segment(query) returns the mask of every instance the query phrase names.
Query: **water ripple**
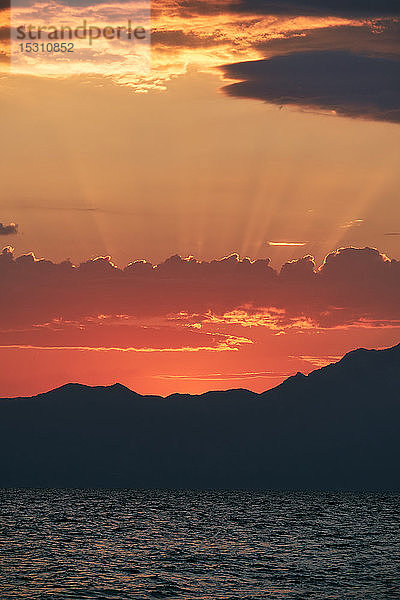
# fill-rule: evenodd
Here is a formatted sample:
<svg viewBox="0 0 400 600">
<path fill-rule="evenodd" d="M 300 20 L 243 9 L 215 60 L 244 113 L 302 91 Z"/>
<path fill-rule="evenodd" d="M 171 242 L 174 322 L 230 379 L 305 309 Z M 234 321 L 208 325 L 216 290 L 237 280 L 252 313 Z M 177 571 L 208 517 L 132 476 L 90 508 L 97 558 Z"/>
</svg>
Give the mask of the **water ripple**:
<svg viewBox="0 0 400 600">
<path fill-rule="evenodd" d="M 1 519 L 0 526 L 1 560 L 0 600 L 78 600 L 145 600 L 149 599 L 212 600 L 367 600 L 400 600 L 400 494 L 307 493 L 98 490 L 0 490 Z"/>
</svg>

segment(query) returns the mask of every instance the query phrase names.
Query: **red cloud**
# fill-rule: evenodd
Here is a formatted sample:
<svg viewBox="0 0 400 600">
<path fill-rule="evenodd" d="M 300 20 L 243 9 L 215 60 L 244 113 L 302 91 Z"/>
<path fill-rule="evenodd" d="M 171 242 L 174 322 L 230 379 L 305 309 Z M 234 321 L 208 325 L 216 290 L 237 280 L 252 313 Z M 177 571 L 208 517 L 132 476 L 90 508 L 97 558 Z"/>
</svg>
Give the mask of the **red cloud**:
<svg viewBox="0 0 400 600">
<path fill-rule="evenodd" d="M 254 261 L 234 255 L 210 262 L 174 256 L 157 265 L 141 261 L 133 262 L 123 269 L 114 265 L 109 257 L 100 257 L 75 266 L 68 261 L 58 263 L 36 259 L 32 253 L 15 258 L 11 249 L 6 247 L 0 255 L 0 274 L 3 290 L 0 300 L 0 325 L 3 330 L 2 339 L 10 343 L 10 334 L 5 335 L 5 330 L 26 328 L 59 320 L 81 322 L 99 315 L 125 315 L 136 318 L 142 324 L 148 319 L 157 317 L 163 319 L 176 315 L 199 315 L 197 321 L 210 319 L 210 315 L 220 316 L 239 310 L 254 314 L 264 314 L 273 307 L 275 324 L 282 325 L 302 320 L 320 327 L 331 327 L 349 325 L 359 322 L 380 325 L 399 321 L 400 263 L 396 260 L 391 260 L 375 249 L 343 248 L 328 255 L 320 269 L 316 268 L 313 258 L 309 256 L 284 264 L 279 273 L 271 267 L 268 259 Z M 173 318 L 174 326 L 182 326 L 182 320 Z M 116 337 L 122 332 L 123 324 L 114 331 Z"/>
</svg>

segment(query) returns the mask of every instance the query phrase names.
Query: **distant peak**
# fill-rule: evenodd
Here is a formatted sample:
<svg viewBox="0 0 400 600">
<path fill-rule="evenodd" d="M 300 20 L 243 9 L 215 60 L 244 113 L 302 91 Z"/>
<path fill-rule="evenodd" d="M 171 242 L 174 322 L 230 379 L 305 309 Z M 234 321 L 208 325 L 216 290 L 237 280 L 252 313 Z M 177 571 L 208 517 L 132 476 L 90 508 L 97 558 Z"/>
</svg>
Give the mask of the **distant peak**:
<svg viewBox="0 0 400 600">
<path fill-rule="evenodd" d="M 65 390 L 63 391 L 76 390 L 86 390 L 90 388 L 91 386 L 74 382 L 70 382 L 62 385 L 58 387 L 51 390 L 52 392 L 59 391 Z"/>
<path fill-rule="evenodd" d="M 306 375 L 301 372 L 297 372 L 296 374 L 287 378 L 286 381 L 296 381 L 304 379 L 308 376 Z"/>
<path fill-rule="evenodd" d="M 363 356 L 368 355 L 372 355 L 376 354 L 385 355 L 398 353 L 400 350 L 400 343 L 392 347 L 386 348 L 374 349 L 358 348 L 351 351 L 345 354 L 342 358 L 337 364 L 343 363 L 351 360 L 358 359 Z"/>
<path fill-rule="evenodd" d="M 290 376 L 286 379 L 280 384 L 271 390 L 268 390 L 259 395 L 262 397 L 267 395 L 274 390 L 284 390 L 288 388 L 292 388 L 293 384 L 295 386 L 301 382 L 308 379 L 308 375 L 305 375 L 298 371 L 295 375 Z"/>
<path fill-rule="evenodd" d="M 71 382 L 58 387 L 45 393 L 53 394 L 64 393 L 81 393 L 90 391 L 103 390 L 109 390 L 115 393 L 125 392 L 134 393 L 130 389 L 118 382 L 114 384 L 107 386 L 92 386 L 79 383 L 73 383 Z"/>
<path fill-rule="evenodd" d="M 108 388 L 114 391 L 126 391 L 131 392 L 133 391 L 129 388 L 118 382 L 117 382 L 109 386 L 108 387 Z"/>
<path fill-rule="evenodd" d="M 357 348 L 346 353 L 339 362 L 346 361 L 353 358 L 360 356 L 369 352 L 374 352 L 377 350 L 369 350 L 365 348 Z"/>
</svg>

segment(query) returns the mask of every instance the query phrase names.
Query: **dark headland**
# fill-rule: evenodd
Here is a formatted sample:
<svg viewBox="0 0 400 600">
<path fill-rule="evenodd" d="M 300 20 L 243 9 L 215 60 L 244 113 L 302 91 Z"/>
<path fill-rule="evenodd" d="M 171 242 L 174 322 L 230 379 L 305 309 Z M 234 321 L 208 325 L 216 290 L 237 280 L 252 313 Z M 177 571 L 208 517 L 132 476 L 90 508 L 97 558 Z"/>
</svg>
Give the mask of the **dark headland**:
<svg viewBox="0 0 400 600">
<path fill-rule="evenodd" d="M 272 390 L 259 394 L 240 389 L 199 395 L 141 396 L 119 384 L 108 387 L 92 387 L 70 384 L 31 398 L 0 399 L 0 487 L 119 487 L 142 488 L 235 488 L 345 490 L 400 490 L 400 384 L 400 345 L 383 350 L 358 349 L 347 354 L 338 362 L 305 375 L 299 373 Z"/>
</svg>

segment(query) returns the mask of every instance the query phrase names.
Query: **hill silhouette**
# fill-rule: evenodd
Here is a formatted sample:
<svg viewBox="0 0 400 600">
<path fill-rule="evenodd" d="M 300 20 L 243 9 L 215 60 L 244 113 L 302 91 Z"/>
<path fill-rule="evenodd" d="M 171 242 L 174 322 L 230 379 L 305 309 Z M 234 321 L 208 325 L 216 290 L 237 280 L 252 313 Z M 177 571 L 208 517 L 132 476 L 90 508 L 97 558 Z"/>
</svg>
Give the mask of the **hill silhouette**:
<svg viewBox="0 0 400 600">
<path fill-rule="evenodd" d="M 196 396 L 176 394 L 164 398 L 157 396 L 142 396 L 119 384 L 101 388 L 71 383 L 33 398 L 0 399 L 0 486 L 9 487 L 243 488 L 290 489 L 400 490 L 400 471 L 398 467 L 400 455 L 399 419 L 400 415 L 400 345 L 383 350 L 358 349 L 345 355 L 339 362 L 314 371 L 306 376 L 299 373 L 272 390 L 259 394 L 240 389 L 208 393 Z"/>
</svg>

